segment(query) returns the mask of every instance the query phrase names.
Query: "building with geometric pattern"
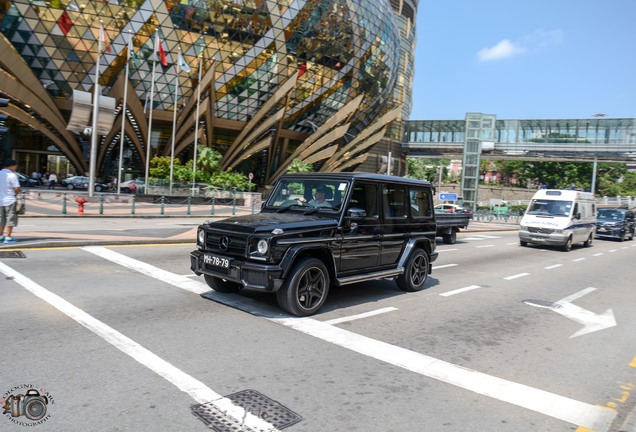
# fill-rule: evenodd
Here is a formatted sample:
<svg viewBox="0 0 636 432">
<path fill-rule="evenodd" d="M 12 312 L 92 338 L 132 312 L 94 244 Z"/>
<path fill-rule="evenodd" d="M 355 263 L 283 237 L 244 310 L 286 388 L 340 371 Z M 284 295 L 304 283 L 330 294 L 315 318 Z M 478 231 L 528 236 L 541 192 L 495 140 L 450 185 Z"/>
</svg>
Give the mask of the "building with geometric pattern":
<svg viewBox="0 0 636 432">
<path fill-rule="evenodd" d="M 269 184 L 285 171 L 294 158 L 312 163 L 317 171 L 380 170 L 381 142 L 400 143 L 402 135 L 400 123 L 410 112 L 410 74 L 412 67 L 412 45 L 415 39 L 414 19 L 417 2 L 402 0 L 133 0 L 0 0 L 0 97 L 10 99 L 10 105 L 0 109 L 11 117 L 5 125 L 10 131 L 2 137 L 2 156 L 18 159 L 18 170 L 27 173 L 36 170 L 81 174 L 88 173 L 90 137 L 67 129 L 74 89 L 93 93 L 101 22 L 108 47 L 100 59 L 99 82 L 101 94 L 116 99 L 113 127 L 99 138 L 97 149 L 97 176 L 103 178 L 117 173 L 121 133 L 124 129 L 123 179 L 142 176 L 147 156 L 169 156 L 172 152 L 183 161 L 192 159 L 195 142 L 223 153 L 222 167 L 256 174 L 257 184 Z M 151 90 L 153 64 L 149 59 L 155 50 L 155 34 L 159 37 L 168 65 L 156 64 L 155 87 Z M 127 62 L 130 68 L 127 83 L 124 72 Z M 177 111 L 173 142 L 173 114 Z M 177 67 L 180 55 L 186 67 Z M 150 110 L 154 121 L 148 130 Z"/>
</svg>

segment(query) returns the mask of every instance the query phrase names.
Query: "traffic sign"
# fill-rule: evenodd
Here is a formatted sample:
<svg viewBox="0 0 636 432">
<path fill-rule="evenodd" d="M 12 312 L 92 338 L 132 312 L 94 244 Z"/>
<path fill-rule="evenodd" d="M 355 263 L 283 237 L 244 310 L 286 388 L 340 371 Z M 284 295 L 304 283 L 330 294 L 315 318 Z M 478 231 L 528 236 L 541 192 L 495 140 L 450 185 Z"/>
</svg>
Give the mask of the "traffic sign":
<svg viewBox="0 0 636 432">
<path fill-rule="evenodd" d="M 456 193 L 440 193 L 439 198 L 441 199 L 439 200 L 453 201 L 457 201 L 458 197 Z"/>
<path fill-rule="evenodd" d="M 248 174 L 248 178 L 250 181 L 254 179 L 254 175 L 253 172 L 251 172 Z"/>
</svg>

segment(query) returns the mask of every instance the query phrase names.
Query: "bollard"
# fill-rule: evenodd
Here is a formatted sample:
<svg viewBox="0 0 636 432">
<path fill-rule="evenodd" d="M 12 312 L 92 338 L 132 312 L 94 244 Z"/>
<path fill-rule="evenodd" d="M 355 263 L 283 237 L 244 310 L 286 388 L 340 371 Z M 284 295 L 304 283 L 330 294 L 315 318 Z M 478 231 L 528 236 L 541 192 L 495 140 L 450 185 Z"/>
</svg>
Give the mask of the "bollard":
<svg viewBox="0 0 636 432">
<path fill-rule="evenodd" d="M 187 201 L 187 215 L 190 215 L 191 211 L 191 198 L 192 197 L 188 196 Z"/>
<path fill-rule="evenodd" d="M 103 206 L 104 198 L 103 194 L 100 194 L 100 203 L 99 214 L 102 215 L 103 215 Z"/>
<path fill-rule="evenodd" d="M 165 197 L 163 196 L 161 196 L 161 209 L 160 214 L 163 215 L 164 215 L 164 209 Z"/>
<path fill-rule="evenodd" d="M 133 195 L 132 197 L 132 201 L 131 214 L 134 215 L 135 213 L 135 203 L 136 195 Z"/>
<path fill-rule="evenodd" d="M 63 201 L 62 214 L 66 215 L 67 213 L 66 205 L 67 195 L 65 192 L 63 195 Z"/>
<path fill-rule="evenodd" d="M 233 201 L 232 215 L 235 215 L 236 213 L 236 198 L 233 198 L 233 199 L 232 203 Z"/>
<path fill-rule="evenodd" d="M 252 212 L 250 213 L 254 214 L 255 212 L 255 205 L 256 203 L 254 199 L 252 202 Z"/>
<path fill-rule="evenodd" d="M 212 198 L 211 215 L 213 215 L 215 214 L 215 197 Z"/>
</svg>

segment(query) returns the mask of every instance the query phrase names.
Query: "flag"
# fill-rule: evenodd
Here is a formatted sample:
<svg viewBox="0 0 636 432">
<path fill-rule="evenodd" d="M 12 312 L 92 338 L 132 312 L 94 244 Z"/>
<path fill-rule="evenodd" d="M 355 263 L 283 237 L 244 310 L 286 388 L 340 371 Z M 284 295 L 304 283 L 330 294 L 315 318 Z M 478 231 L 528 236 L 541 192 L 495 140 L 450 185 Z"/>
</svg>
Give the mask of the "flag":
<svg viewBox="0 0 636 432">
<path fill-rule="evenodd" d="M 300 65 L 299 70 L 298 77 L 302 76 L 306 71 L 307 69 L 307 64 L 305 61 L 304 63 Z"/>
<path fill-rule="evenodd" d="M 128 46 L 128 58 L 136 59 L 136 54 L 135 54 L 133 45 L 132 36 L 130 36 Z"/>
<path fill-rule="evenodd" d="M 100 23 L 100 38 L 102 42 L 104 49 L 104 51 L 111 52 L 111 49 L 108 43 L 106 35 L 102 25 Z"/>
<path fill-rule="evenodd" d="M 180 68 L 184 71 L 188 73 L 192 70 L 191 69 L 185 61 L 181 53 L 181 51 L 179 51 L 178 54 L 178 64 Z"/>
<path fill-rule="evenodd" d="M 156 35 L 155 47 L 155 51 L 159 53 L 160 57 L 161 64 L 164 66 L 168 65 L 165 53 L 162 46 L 161 41 L 159 38 L 158 34 L 154 34 Z"/>
</svg>

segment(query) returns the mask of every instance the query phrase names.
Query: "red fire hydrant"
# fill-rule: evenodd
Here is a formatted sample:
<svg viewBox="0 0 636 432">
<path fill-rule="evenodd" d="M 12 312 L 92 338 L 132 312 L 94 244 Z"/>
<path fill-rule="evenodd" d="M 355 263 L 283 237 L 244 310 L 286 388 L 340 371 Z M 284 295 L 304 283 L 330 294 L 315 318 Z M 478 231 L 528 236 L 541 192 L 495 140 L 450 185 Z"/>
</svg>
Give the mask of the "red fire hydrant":
<svg viewBox="0 0 636 432">
<path fill-rule="evenodd" d="M 75 200 L 78 204 L 78 210 L 77 214 L 80 215 L 84 215 L 84 204 L 89 201 L 82 197 L 80 197 Z"/>
</svg>

